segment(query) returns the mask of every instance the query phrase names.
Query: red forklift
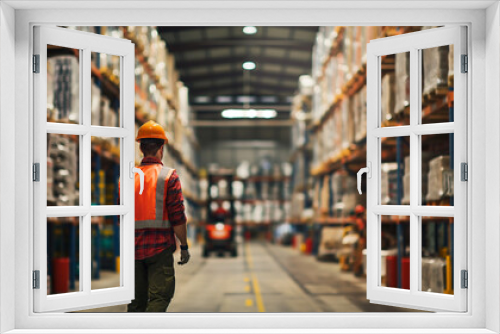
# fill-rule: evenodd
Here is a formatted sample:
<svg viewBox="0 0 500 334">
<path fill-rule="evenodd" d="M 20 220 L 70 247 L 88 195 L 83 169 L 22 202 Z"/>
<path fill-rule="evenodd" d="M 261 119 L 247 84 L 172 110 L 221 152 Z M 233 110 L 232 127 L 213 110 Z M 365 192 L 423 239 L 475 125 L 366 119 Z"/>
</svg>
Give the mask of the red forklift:
<svg viewBox="0 0 500 334">
<path fill-rule="evenodd" d="M 205 226 L 204 235 L 205 243 L 203 247 L 203 257 L 208 257 L 211 252 L 217 252 L 221 257 L 225 252 L 229 252 L 232 257 L 237 257 L 237 252 L 234 198 L 232 192 L 232 184 L 234 177 L 233 173 L 226 172 L 226 173 L 208 174 L 208 198 L 207 205 L 208 219 Z"/>
</svg>

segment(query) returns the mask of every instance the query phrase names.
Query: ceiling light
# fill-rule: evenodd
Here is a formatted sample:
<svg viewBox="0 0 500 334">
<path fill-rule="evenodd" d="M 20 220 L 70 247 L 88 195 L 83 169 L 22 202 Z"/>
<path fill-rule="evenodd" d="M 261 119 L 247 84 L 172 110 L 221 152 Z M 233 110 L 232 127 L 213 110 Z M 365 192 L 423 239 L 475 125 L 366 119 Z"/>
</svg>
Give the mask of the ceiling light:
<svg viewBox="0 0 500 334">
<path fill-rule="evenodd" d="M 224 109 L 221 114 L 223 118 L 233 119 L 238 118 L 250 118 L 252 119 L 256 118 L 260 118 L 269 119 L 277 117 L 277 111 L 274 109 Z"/>
<path fill-rule="evenodd" d="M 246 35 L 251 35 L 256 33 L 257 32 L 257 28 L 254 26 L 245 26 L 243 29 L 243 33 L 248 34 Z"/>
<path fill-rule="evenodd" d="M 256 64 L 253 62 L 250 61 L 243 63 L 242 67 L 244 68 L 242 69 L 248 70 L 252 70 L 256 68 Z"/>
</svg>

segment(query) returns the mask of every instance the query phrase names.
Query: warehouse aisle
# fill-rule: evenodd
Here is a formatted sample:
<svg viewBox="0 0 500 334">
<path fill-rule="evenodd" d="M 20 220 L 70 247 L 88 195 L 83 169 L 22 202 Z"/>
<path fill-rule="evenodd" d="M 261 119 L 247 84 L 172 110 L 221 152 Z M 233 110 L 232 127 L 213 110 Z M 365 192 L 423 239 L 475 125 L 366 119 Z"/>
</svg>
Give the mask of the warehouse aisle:
<svg viewBox="0 0 500 334">
<path fill-rule="evenodd" d="M 386 312 L 409 311 L 404 309 L 371 304 L 366 299 L 366 286 L 364 278 L 358 278 L 347 272 L 341 272 L 338 264 L 319 262 L 312 256 L 306 256 L 291 248 L 267 243 L 252 242 L 240 245 L 240 256 L 236 258 L 223 258 L 213 257 L 206 259 L 195 257 L 190 271 L 184 271 L 180 267 L 176 272 L 178 283 L 175 297 L 168 312 Z"/>
<path fill-rule="evenodd" d="M 392 312 L 411 311 L 404 309 L 371 304 L 366 300 L 366 287 L 364 278 L 357 278 L 349 272 L 342 272 L 337 263 L 318 262 L 314 257 L 302 254 L 292 248 L 261 242 L 252 242 L 239 245 L 239 256 L 235 258 L 212 256 L 206 259 L 202 258 L 200 248 L 195 246 L 192 250 L 193 257 L 189 264 L 184 267 L 176 266 L 176 293 L 168 312 Z M 126 312 L 126 305 L 87 310 L 87 312 Z"/>
</svg>

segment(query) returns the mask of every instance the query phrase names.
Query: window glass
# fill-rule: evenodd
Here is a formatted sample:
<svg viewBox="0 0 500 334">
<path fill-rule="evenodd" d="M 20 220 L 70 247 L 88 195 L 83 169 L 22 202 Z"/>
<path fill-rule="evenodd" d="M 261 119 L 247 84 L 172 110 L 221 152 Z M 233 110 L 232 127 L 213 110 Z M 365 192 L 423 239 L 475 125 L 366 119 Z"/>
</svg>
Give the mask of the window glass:
<svg viewBox="0 0 500 334">
<path fill-rule="evenodd" d="M 80 273 L 80 235 L 81 217 L 64 217 L 60 218 L 50 217 L 47 220 L 47 295 L 61 294 L 71 292 L 80 291 L 79 277 Z"/>
</svg>

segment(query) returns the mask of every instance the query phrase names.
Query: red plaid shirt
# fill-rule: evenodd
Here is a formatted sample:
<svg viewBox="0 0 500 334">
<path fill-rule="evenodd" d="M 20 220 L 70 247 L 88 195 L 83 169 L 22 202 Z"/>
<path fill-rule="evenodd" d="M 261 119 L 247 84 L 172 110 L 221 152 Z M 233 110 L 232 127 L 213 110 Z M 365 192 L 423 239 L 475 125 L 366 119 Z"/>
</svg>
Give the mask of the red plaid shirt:
<svg viewBox="0 0 500 334">
<path fill-rule="evenodd" d="M 168 248 L 175 250 L 176 246 L 176 241 L 173 228 L 161 229 L 148 228 L 146 229 L 135 229 L 135 260 L 142 260 L 151 257 L 163 251 Z M 171 226 L 176 226 L 186 224 L 187 219 L 185 214 L 184 201 L 180 180 L 175 170 L 167 182 L 167 197 L 165 202 L 165 206 Z M 154 157 L 147 157 L 142 160 L 141 165 L 154 164 L 162 164 L 160 160 Z"/>
</svg>

